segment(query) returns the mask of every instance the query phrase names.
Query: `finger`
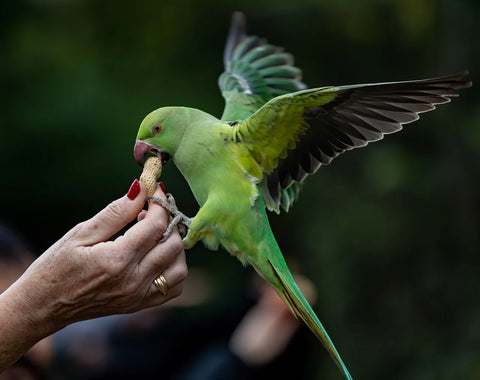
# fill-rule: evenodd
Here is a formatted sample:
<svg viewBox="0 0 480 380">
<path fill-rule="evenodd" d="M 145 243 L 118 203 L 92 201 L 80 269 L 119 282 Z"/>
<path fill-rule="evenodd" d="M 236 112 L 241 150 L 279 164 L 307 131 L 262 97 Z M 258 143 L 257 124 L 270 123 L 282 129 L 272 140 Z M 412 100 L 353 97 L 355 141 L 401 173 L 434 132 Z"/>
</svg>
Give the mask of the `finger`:
<svg viewBox="0 0 480 380">
<path fill-rule="evenodd" d="M 129 229 L 119 241 L 124 251 L 129 253 L 133 260 L 141 260 L 145 254 L 151 250 L 163 236 L 169 222 L 169 213 L 165 208 L 150 200 L 148 210 L 145 215 L 143 212 L 137 215 L 142 219 Z M 154 195 L 153 196 L 166 200 L 166 197 L 159 185 Z"/>
<path fill-rule="evenodd" d="M 138 213 L 137 220 L 138 222 L 144 219 L 147 213 L 147 210 L 143 210 L 141 211 L 140 211 L 139 215 Z"/>
<path fill-rule="evenodd" d="M 181 292 L 183 288 L 183 284 L 188 274 L 185 256 L 185 252 L 183 250 L 180 255 L 178 255 L 173 263 L 162 272 L 153 277 L 149 290 L 150 296 L 149 302 L 154 302 L 151 304 L 158 304 L 165 301 L 165 298 L 171 299 L 178 296 Z M 165 296 L 159 288 L 154 284 L 154 280 L 161 275 L 163 276 L 167 284 L 168 290 Z"/>
<path fill-rule="evenodd" d="M 165 278 L 170 289 L 171 288 L 184 282 L 188 274 L 188 268 L 186 262 L 186 256 L 183 250 L 176 258 L 174 262 L 168 267 L 164 270 L 162 274 Z"/>
<path fill-rule="evenodd" d="M 152 199 L 149 199 L 148 204 L 148 208 L 146 217 L 149 218 L 153 219 L 160 218 L 169 218 L 170 214 L 168 210 L 167 210 L 161 205 L 157 203 Z M 167 198 L 160 185 L 158 186 L 157 187 L 156 191 L 153 196 L 153 197 L 162 199 L 163 201 L 167 201 Z"/>
<path fill-rule="evenodd" d="M 170 266 L 178 260 L 178 256 L 184 255 L 183 243 L 178 233 L 172 233 L 166 241 L 159 243 L 150 251 L 145 255 L 139 263 L 138 269 L 139 275 L 145 278 L 152 278 L 152 280 L 160 274 L 164 272 L 166 268 Z"/>
<path fill-rule="evenodd" d="M 152 283 L 148 291 L 149 293 L 147 297 L 144 301 L 146 304 L 141 308 L 150 307 L 161 305 L 177 297 L 182 293 L 183 289 L 183 282 L 174 286 L 169 288 L 167 295 L 163 295 L 156 286 Z"/>
<path fill-rule="evenodd" d="M 144 185 L 137 180 L 131 185 L 128 195 L 114 201 L 92 218 L 80 224 L 71 231 L 82 245 L 91 245 L 108 240 L 112 236 L 123 228 L 136 217 L 143 207 L 146 194 Z"/>
</svg>

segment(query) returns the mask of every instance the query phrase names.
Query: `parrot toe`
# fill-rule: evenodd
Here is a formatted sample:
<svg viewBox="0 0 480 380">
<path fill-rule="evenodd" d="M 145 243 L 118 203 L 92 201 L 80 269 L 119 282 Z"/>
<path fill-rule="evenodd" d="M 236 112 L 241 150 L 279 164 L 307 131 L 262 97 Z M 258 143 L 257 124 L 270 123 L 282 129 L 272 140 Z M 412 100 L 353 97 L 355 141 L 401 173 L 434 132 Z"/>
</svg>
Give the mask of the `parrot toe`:
<svg viewBox="0 0 480 380">
<path fill-rule="evenodd" d="M 168 212 L 169 211 L 173 218 L 167 228 L 163 235 L 162 239 L 159 241 L 162 242 L 164 241 L 169 237 L 173 231 L 173 229 L 177 226 L 182 239 L 186 234 L 191 221 L 191 218 L 188 217 L 180 211 L 179 211 L 177 207 L 173 196 L 169 193 L 166 193 L 167 199 L 166 201 L 159 198 L 151 196 L 152 197 L 147 197 L 147 200 L 151 199 L 151 200 L 165 208 Z"/>
</svg>

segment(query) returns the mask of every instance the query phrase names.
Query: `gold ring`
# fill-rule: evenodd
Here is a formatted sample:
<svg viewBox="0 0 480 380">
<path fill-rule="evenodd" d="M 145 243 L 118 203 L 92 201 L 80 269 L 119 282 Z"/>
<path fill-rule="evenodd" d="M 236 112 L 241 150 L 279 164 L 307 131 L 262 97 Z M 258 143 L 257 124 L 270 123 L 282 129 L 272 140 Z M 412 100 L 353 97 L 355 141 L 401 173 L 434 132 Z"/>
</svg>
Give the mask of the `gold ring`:
<svg viewBox="0 0 480 380">
<path fill-rule="evenodd" d="M 165 296 L 167 295 L 169 287 L 165 278 L 163 275 L 159 275 L 153 282 L 154 284 L 161 293 Z"/>
</svg>

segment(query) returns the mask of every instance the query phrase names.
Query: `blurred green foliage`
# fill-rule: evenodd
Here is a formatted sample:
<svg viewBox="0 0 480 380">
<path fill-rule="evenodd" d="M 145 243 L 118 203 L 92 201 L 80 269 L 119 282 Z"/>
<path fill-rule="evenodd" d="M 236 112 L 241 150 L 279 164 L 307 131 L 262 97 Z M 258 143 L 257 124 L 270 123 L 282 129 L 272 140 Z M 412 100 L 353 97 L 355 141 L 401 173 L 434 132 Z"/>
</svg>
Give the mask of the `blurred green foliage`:
<svg viewBox="0 0 480 380">
<path fill-rule="evenodd" d="M 268 38 L 294 54 L 309 86 L 412 79 L 449 74 L 469 67 L 475 83 L 479 62 L 480 4 L 477 0 L 396 0 L 328 1 L 324 0 L 168 1 L 21 0 L 0 2 L 0 151 L 2 174 L 0 217 L 22 231 L 41 252 L 75 224 L 88 218 L 112 200 L 124 194 L 140 172 L 131 152 L 140 120 L 153 109 L 167 105 L 190 105 L 220 116 L 223 104 L 216 82 L 222 70 L 222 50 L 233 10 L 243 10 L 247 16 L 249 32 Z M 299 261 L 318 289 L 317 310 L 353 375 L 361 379 L 480 379 L 480 164 L 480 95 L 475 87 L 462 92 L 461 97 L 377 144 L 346 154 L 308 180 L 292 213 L 271 217 L 273 228 L 285 253 Z M 219 289 L 218 302 L 235 302 L 235 295 L 242 292 L 246 271 L 225 253 L 211 253 L 199 246 L 188 255 L 190 265 L 210 269 Z M 185 183 L 171 163 L 161 177 L 183 210 L 192 216 L 197 208 Z M 310 378 L 336 379 L 339 375 L 319 343 L 312 339 Z"/>
</svg>

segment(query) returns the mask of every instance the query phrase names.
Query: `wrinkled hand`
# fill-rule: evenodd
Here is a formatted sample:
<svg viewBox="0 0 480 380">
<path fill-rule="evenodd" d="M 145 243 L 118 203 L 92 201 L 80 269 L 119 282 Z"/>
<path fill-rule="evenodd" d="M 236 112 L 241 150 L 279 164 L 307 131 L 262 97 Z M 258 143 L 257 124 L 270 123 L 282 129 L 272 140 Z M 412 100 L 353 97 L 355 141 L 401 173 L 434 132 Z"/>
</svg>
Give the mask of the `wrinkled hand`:
<svg viewBox="0 0 480 380">
<path fill-rule="evenodd" d="M 2 310 L 18 320 L 19 335 L 25 334 L 21 329 L 32 329 L 29 337 L 18 336 L 20 340 L 27 340 L 26 344 L 31 344 L 65 326 L 76 321 L 113 314 L 134 312 L 151 306 L 159 305 L 180 295 L 187 270 L 182 241 L 176 230 L 165 242 L 158 243 L 168 225 L 169 216 L 164 208 L 154 203 L 149 203 L 148 212 L 142 210 L 146 196 L 145 189 L 141 183 L 139 193 L 133 200 L 125 196 L 113 202 L 92 218 L 76 226 L 35 261 L 15 284 L 2 295 L 8 307 Z M 168 295 L 164 296 L 153 284 L 154 279 L 160 274 L 164 275 L 169 287 Z M 107 241 L 137 217 L 138 221 L 122 235 L 111 241 Z M 166 199 L 159 186 L 154 196 Z"/>
</svg>

